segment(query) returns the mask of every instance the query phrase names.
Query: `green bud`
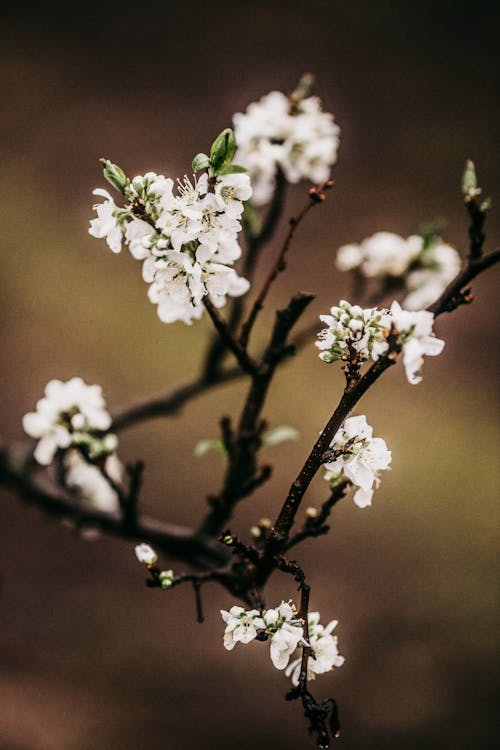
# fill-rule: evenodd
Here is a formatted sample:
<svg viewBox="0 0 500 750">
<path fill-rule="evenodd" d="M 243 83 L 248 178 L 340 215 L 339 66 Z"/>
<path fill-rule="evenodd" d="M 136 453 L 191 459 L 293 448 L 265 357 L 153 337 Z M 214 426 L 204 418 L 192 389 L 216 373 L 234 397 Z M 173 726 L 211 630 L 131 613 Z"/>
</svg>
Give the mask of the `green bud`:
<svg viewBox="0 0 500 750">
<path fill-rule="evenodd" d="M 103 174 L 106 180 L 121 193 L 123 193 L 129 182 L 129 181 L 122 169 L 108 160 L 101 158 L 100 162 L 103 166 Z"/>
<path fill-rule="evenodd" d="M 230 163 L 234 155 L 236 148 L 236 142 L 234 132 L 229 128 L 225 128 L 214 141 L 210 150 L 210 165 L 215 173 L 219 173 L 220 168 Z"/>
<path fill-rule="evenodd" d="M 222 540 L 223 543 L 228 546 L 232 546 L 234 542 L 234 540 L 232 536 L 230 535 L 225 535 Z"/>
<path fill-rule="evenodd" d="M 173 570 L 169 569 L 171 570 L 161 571 L 159 575 L 159 579 L 162 589 L 166 589 L 171 587 L 174 576 Z"/>
<path fill-rule="evenodd" d="M 314 82 L 314 76 L 309 73 L 304 73 L 301 77 L 295 89 L 291 95 L 292 100 L 294 100 L 298 102 L 302 100 L 311 96 Z"/>
<path fill-rule="evenodd" d="M 195 173 L 201 170 L 209 167 L 210 163 L 209 157 L 203 153 L 198 153 L 194 158 L 192 162 L 192 168 Z"/>
<path fill-rule="evenodd" d="M 471 160 L 467 160 L 462 180 L 462 191 L 465 196 L 473 197 L 480 194 L 481 190 L 477 186 L 477 180 L 474 162 Z"/>
</svg>

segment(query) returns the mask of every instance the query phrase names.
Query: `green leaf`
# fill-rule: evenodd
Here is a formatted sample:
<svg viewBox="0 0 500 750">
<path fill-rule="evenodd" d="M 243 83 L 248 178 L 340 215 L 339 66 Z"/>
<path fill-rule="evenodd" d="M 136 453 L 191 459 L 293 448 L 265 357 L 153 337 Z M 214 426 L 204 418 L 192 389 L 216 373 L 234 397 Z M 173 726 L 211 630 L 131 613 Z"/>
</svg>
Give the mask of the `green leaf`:
<svg viewBox="0 0 500 750">
<path fill-rule="evenodd" d="M 221 439 L 203 439 L 196 444 L 194 451 L 194 455 L 197 457 L 201 457 L 211 451 L 215 451 L 222 455 L 222 456 L 226 457 L 226 450 L 223 443 Z"/>
<path fill-rule="evenodd" d="M 203 153 L 198 153 L 194 158 L 192 162 L 192 168 L 195 173 L 201 170 L 209 167 L 210 163 L 209 157 Z"/>
<path fill-rule="evenodd" d="M 236 148 L 236 142 L 234 132 L 229 128 L 225 128 L 214 141 L 210 150 L 210 165 L 217 174 L 221 167 L 230 163 L 234 155 Z"/>
<path fill-rule="evenodd" d="M 228 164 L 221 167 L 218 171 L 218 175 L 224 175 L 236 173 L 246 173 L 247 169 L 243 166 L 232 164 Z"/>
<path fill-rule="evenodd" d="M 120 192 L 123 193 L 129 182 L 129 181 L 122 169 L 118 166 L 114 164 L 109 160 L 101 159 L 100 161 L 103 166 L 103 174 L 106 180 L 116 189 Z"/>
<path fill-rule="evenodd" d="M 262 438 L 261 447 L 266 447 L 278 445 L 284 442 L 298 439 L 299 433 L 295 428 L 286 425 L 282 425 L 266 432 Z"/>
</svg>

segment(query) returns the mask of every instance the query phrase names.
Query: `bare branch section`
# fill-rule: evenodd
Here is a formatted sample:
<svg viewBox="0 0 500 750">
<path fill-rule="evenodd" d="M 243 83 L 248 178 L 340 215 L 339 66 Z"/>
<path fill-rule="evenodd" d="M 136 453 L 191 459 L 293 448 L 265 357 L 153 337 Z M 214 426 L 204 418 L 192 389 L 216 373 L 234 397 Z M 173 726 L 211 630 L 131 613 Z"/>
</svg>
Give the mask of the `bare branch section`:
<svg viewBox="0 0 500 750">
<path fill-rule="evenodd" d="M 35 505 L 47 515 L 72 520 L 78 529 L 87 528 L 94 528 L 109 535 L 124 539 L 149 543 L 164 554 L 183 560 L 196 567 L 218 564 L 226 560 L 225 551 L 212 540 L 202 539 L 196 536 L 191 528 L 167 523 L 142 515 L 132 529 L 119 515 L 92 509 L 79 503 L 60 488 L 56 488 L 34 477 L 27 464 L 27 459 L 18 455 L 11 449 L 4 447 L 0 449 L 0 484 L 18 494 L 27 503 Z"/>
<path fill-rule="evenodd" d="M 249 338 L 257 317 L 264 304 L 266 298 L 272 284 L 280 272 L 284 270 L 286 266 L 285 259 L 297 229 L 312 208 L 325 200 L 325 190 L 330 189 L 333 185 L 333 181 L 329 180 L 320 186 L 311 188 L 308 193 L 308 201 L 297 217 L 291 219 L 289 228 L 283 244 L 271 269 L 265 280 L 261 290 L 258 295 L 253 305 L 249 315 L 242 327 L 240 338 L 240 342 L 243 347 L 247 347 Z"/>
<path fill-rule="evenodd" d="M 203 534 L 214 535 L 218 534 L 231 517 L 235 504 L 247 494 L 248 485 L 253 483 L 257 475 L 257 453 L 260 446 L 260 418 L 271 381 L 280 362 L 289 352 L 287 338 L 292 328 L 307 306 L 313 300 L 313 295 L 301 293 L 295 296 L 286 308 L 277 312 L 271 338 L 257 369 L 253 374 L 250 385 L 228 456 L 228 466 L 221 491 L 216 497 L 210 497 L 212 508 L 203 523 L 200 530 Z"/>
</svg>

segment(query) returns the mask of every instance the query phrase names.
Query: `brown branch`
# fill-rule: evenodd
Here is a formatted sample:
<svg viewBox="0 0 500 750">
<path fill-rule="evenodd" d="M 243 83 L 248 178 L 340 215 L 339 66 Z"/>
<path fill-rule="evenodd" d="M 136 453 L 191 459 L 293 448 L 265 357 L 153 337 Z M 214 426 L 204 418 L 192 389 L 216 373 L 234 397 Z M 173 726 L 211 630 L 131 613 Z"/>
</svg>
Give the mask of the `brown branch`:
<svg viewBox="0 0 500 750">
<path fill-rule="evenodd" d="M 257 476 L 257 452 L 261 444 L 259 420 L 270 385 L 276 369 L 288 351 L 286 341 L 291 329 L 307 306 L 313 300 L 313 295 L 301 293 L 296 295 L 285 309 L 278 311 L 270 340 L 257 370 L 253 375 L 232 443 L 232 450 L 228 458 L 228 465 L 222 488 L 219 494 L 211 497 L 212 508 L 200 527 L 200 533 L 212 536 L 218 534 L 231 517 L 235 504 L 247 494 L 247 488 L 253 484 Z"/>
<path fill-rule="evenodd" d="M 396 353 L 393 348 L 388 354 L 379 358 L 361 378 L 350 388 L 346 388 L 338 405 L 317 440 L 296 479 L 291 486 L 274 526 L 274 533 L 270 538 L 270 548 L 275 542 L 280 547 L 286 544 L 290 530 L 303 497 L 313 478 L 322 464 L 324 454 L 327 450 L 335 434 L 347 416 L 362 396 L 376 381 L 384 371 L 396 362 Z"/>
<path fill-rule="evenodd" d="M 249 337 L 258 315 L 263 306 L 267 295 L 272 284 L 279 273 L 285 269 L 285 258 L 297 229 L 312 207 L 324 201 L 325 196 L 323 191 L 332 187 L 333 182 L 329 180 L 319 187 L 314 187 L 309 190 L 308 197 L 308 201 L 297 217 L 291 219 L 289 228 L 283 244 L 272 267 L 269 272 L 248 316 L 247 320 L 243 323 L 240 338 L 241 345 L 246 348 L 248 343 Z"/>
<path fill-rule="evenodd" d="M 317 515 L 308 517 L 302 528 L 290 538 L 286 546 L 286 550 L 290 549 L 308 538 L 314 538 L 326 534 L 330 528 L 326 523 L 334 506 L 344 497 L 349 487 L 349 483 L 345 481 L 338 484 L 332 491 L 328 499 L 322 505 L 320 510 Z"/>
<path fill-rule="evenodd" d="M 478 258 L 470 256 L 468 261 L 465 267 L 455 280 L 451 282 L 438 299 L 428 309 L 436 317 L 445 312 L 451 312 L 461 305 L 470 301 L 469 290 L 463 291 L 465 286 L 478 275 L 500 261 L 500 248 Z"/>
<path fill-rule="evenodd" d="M 241 378 L 243 374 L 240 368 L 237 366 L 218 372 L 216 378 L 210 380 L 200 377 L 174 388 L 170 393 L 150 399 L 122 409 L 115 413 L 110 430 L 114 432 L 118 432 L 147 419 L 173 415 L 179 412 L 186 403 L 192 399 L 219 385 Z"/>
<path fill-rule="evenodd" d="M 223 549 L 212 540 L 203 539 L 196 535 L 191 528 L 167 523 L 142 515 L 134 527 L 130 527 L 116 514 L 100 511 L 80 503 L 61 489 L 53 486 L 39 478 L 35 477 L 29 463 L 29 457 L 16 455 L 12 449 L 2 448 L 0 452 L 0 484 L 20 495 L 26 502 L 34 505 L 47 515 L 73 520 L 78 528 L 87 527 L 96 528 L 106 534 L 124 539 L 148 543 L 163 554 L 183 560 L 195 566 L 205 566 L 223 562 L 227 559 Z"/>
<path fill-rule="evenodd" d="M 229 328 L 227 323 L 207 296 L 205 297 L 203 303 L 214 325 L 226 347 L 233 353 L 243 371 L 249 374 L 254 374 L 257 370 L 258 365 L 248 353 L 238 340 L 234 338 Z"/>
</svg>

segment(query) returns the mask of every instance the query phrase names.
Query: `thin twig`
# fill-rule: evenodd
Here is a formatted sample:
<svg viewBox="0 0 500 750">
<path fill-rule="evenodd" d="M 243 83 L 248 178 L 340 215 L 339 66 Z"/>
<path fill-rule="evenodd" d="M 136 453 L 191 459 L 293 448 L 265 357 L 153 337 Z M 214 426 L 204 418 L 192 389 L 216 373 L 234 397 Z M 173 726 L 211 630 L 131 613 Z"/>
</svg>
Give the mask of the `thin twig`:
<svg viewBox="0 0 500 750">
<path fill-rule="evenodd" d="M 243 324 L 239 341 L 241 345 L 245 348 L 247 347 L 250 334 L 260 311 L 263 308 L 266 297 L 272 284 L 276 278 L 279 272 L 284 270 L 285 266 L 285 258 L 297 229 L 312 207 L 324 201 L 325 196 L 323 191 L 332 187 L 333 182 L 329 180 L 319 187 L 314 187 L 309 190 L 307 203 L 300 212 L 297 217 L 291 219 L 289 228 L 282 246 L 272 266 L 254 303 L 247 319 Z"/>
<path fill-rule="evenodd" d="M 249 374 L 254 374 L 257 370 L 257 364 L 237 339 L 233 337 L 227 323 L 207 296 L 205 297 L 203 303 L 215 327 L 226 346 L 234 355 L 243 371 Z"/>
</svg>

